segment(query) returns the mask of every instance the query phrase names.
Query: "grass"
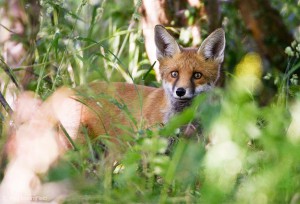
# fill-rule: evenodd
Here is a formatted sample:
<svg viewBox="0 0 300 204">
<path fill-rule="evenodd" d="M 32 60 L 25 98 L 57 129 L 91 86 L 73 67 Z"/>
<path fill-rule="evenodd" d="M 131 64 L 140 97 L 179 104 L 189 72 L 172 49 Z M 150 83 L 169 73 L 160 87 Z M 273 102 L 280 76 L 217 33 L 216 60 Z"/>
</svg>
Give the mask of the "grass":
<svg viewBox="0 0 300 204">
<path fill-rule="evenodd" d="M 277 77 L 278 99 L 264 106 L 259 106 L 259 97 L 262 92 L 262 85 L 261 75 L 257 72 L 262 66 L 256 57 L 253 62 L 245 57 L 244 61 L 238 66 L 241 74 L 228 75 L 228 83 L 225 89 L 217 89 L 213 92 L 197 97 L 191 107 L 171 120 L 166 126 L 152 129 L 143 129 L 141 125 L 137 132 L 131 132 L 128 143 L 123 144 L 127 150 L 120 157 L 117 163 L 113 165 L 104 159 L 106 150 L 102 144 L 111 145 L 108 141 L 109 136 L 105 135 L 91 141 L 86 136 L 86 145 L 76 143 L 77 151 L 69 151 L 49 173 L 43 177 L 44 181 L 54 181 L 70 179 L 76 192 L 66 198 L 65 203 L 212 203 L 299 203 L 300 175 L 300 131 L 298 126 L 300 111 L 300 98 L 296 83 L 290 83 L 292 69 L 298 69 L 300 65 L 299 58 L 292 57 L 286 75 Z M 38 79 L 31 81 L 29 88 L 45 99 L 60 86 L 65 85 L 75 87 L 95 80 L 136 82 L 142 84 L 153 84 L 153 72 L 149 71 L 152 65 L 146 59 L 137 9 L 134 5 L 124 6 L 103 1 L 97 6 L 89 4 L 85 1 L 64 2 L 43 1 L 42 5 L 43 9 L 39 37 L 35 48 L 34 72 Z M 200 121 L 203 130 L 200 136 L 201 140 L 184 138 L 179 130 L 181 126 L 192 121 Z M 28 66 L 20 66 L 13 69 L 17 78 L 17 70 L 23 70 Z M 172 147 L 168 147 L 169 138 L 175 139 Z M 5 142 L 5 131 L 2 131 L 1 143 Z M 6 121 L 8 115 L 3 112 L 3 116 Z M 164 154 L 167 149 L 170 154 Z M 7 88 L 4 92 L 12 91 Z M 9 83 L 7 78 L 5 86 Z"/>
</svg>

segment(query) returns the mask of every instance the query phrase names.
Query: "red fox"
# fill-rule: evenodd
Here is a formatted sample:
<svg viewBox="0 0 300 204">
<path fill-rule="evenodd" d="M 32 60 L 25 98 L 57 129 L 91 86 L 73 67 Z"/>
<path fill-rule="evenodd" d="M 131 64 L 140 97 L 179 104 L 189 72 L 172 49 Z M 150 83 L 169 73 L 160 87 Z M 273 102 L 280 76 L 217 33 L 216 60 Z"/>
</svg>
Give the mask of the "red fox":
<svg viewBox="0 0 300 204">
<path fill-rule="evenodd" d="M 114 124 L 122 124 L 122 126 L 132 127 L 136 126 L 135 121 L 140 123 L 143 127 L 148 128 L 158 124 L 163 124 L 167 123 L 170 117 L 179 112 L 189 105 L 194 97 L 202 92 L 210 90 L 214 87 L 220 76 L 220 67 L 224 57 L 225 39 L 225 35 L 223 29 L 218 29 L 205 39 L 199 49 L 195 48 L 184 48 L 180 47 L 172 36 L 167 31 L 163 26 L 157 25 L 155 28 L 155 38 L 157 58 L 160 64 L 160 72 L 163 88 L 156 88 L 125 83 L 92 83 L 86 88 L 77 89 L 76 91 L 69 91 L 69 95 L 78 101 L 73 107 L 66 104 L 60 111 L 58 118 L 59 120 L 73 139 L 77 138 L 80 124 L 86 127 L 90 136 L 95 137 L 102 135 L 107 135 L 115 136 L 120 135 L 124 128 L 119 128 Z M 66 92 L 65 87 L 55 93 L 49 101 L 61 92 Z M 59 101 L 54 101 L 55 107 L 63 106 L 60 98 Z M 86 97 L 83 95 L 89 95 L 93 97 Z"/>
<path fill-rule="evenodd" d="M 108 135 L 118 141 L 126 132 L 126 127 L 130 127 L 129 131 L 136 130 L 140 127 L 149 128 L 159 124 L 166 124 L 173 115 L 178 113 L 191 104 L 192 99 L 199 94 L 210 90 L 215 86 L 220 76 L 220 68 L 224 58 L 225 36 L 223 29 L 217 29 L 206 38 L 199 48 L 182 48 L 162 25 L 156 25 L 155 32 L 156 55 L 160 65 L 160 73 L 162 81 L 162 88 L 156 88 L 125 83 L 109 83 L 99 82 L 75 89 L 62 88 L 57 91 L 43 103 L 39 99 L 35 99 L 29 92 L 22 95 L 19 100 L 14 118 L 15 127 L 12 131 L 6 148 L 10 160 L 0 190 L 0 195 L 17 193 L 26 197 L 33 196 L 38 189 L 39 183 L 36 175 L 47 171 L 51 164 L 67 149 L 71 146 L 65 135 L 67 133 L 72 140 L 79 139 L 84 139 L 82 129 L 84 128 L 90 137 L 97 137 L 101 135 Z M 11 179 L 15 179 L 21 185 L 14 186 Z M 19 176 L 20 172 L 28 172 L 27 176 Z"/>
</svg>

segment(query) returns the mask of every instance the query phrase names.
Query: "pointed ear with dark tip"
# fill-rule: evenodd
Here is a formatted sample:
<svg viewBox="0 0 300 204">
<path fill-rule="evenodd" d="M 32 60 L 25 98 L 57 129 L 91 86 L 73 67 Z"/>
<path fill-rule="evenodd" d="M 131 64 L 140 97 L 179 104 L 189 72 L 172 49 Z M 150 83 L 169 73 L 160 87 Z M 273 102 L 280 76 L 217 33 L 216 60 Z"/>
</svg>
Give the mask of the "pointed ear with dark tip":
<svg viewBox="0 0 300 204">
<path fill-rule="evenodd" d="M 225 42 L 225 33 L 223 29 L 222 28 L 218 28 L 220 29 L 217 29 L 208 36 L 202 43 L 198 51 L 198 53 L 203 55 L 206 59 L 211 59 L 215 60 L 219 63 L 221 64 L 222 63 L 224 58 Z"/>
<path fill-rule="evenodd" d="M 171 57 L 177 53 L 180 53 L 180 49 L 179 46 L 175 40 L 168 32 L 164 27 L 160 25 L 156 25 L 155 28 L 155 35 L 156 53 L 157 59 L 159 60 L 165 57 Z"/>
</svg>

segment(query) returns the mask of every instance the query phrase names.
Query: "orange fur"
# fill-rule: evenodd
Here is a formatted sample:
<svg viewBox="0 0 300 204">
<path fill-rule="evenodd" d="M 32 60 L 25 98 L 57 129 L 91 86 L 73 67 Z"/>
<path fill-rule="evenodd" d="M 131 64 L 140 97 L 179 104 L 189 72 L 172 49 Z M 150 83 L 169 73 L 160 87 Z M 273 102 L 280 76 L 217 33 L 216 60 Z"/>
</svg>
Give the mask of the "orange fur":
<svg viewBox="0 0 300 204">
<path fill-rule="evenodd" d="M 175 55 L 171 58 L 165 58 L 160 61 L 160 70 L 162 79 L 170 83 L 174 83 L 175 79 L 171 77 L 169 73 L 172 71 L 178 71 L 181 76 L 179 87 L 189 87 L 190 79 L 193 73 L 198 72 L 202 73 L 202 77 L 198 80 L 196 80 L 196 86 L 206 83 L 210 81 L 216 81 L 218 78 L 218 69 L 219 63 L 213 60 L 206 60 L 203 55 L 198 54 L 196 49 L 183 49 L 183 51 Z"/>
</svg>

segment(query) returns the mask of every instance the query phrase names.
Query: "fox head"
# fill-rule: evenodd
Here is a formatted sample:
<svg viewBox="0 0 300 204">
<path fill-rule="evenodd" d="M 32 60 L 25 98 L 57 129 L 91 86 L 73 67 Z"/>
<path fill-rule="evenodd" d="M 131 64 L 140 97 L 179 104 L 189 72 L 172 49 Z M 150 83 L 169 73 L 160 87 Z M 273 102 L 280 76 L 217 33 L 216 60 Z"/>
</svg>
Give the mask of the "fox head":
<svg viewBox="0 0 300 204">
<path fill-rule="evenodd" d="M 199 48 L 184 48 L 178 45 L 174 38 L 171 36 L 163 26 L 157 25 L 155 28 L 156 55 L 160 65 L 159 69 L 164 89 L 172 101 L 188 101 L 200 93 L 211 89 L 214 87 L 220 76 L 220 68 L 224 58 L 225 40 L 225 34 L 223 29 L 219 28 L 212 33 L 204 40 Z"/>
</svg>

